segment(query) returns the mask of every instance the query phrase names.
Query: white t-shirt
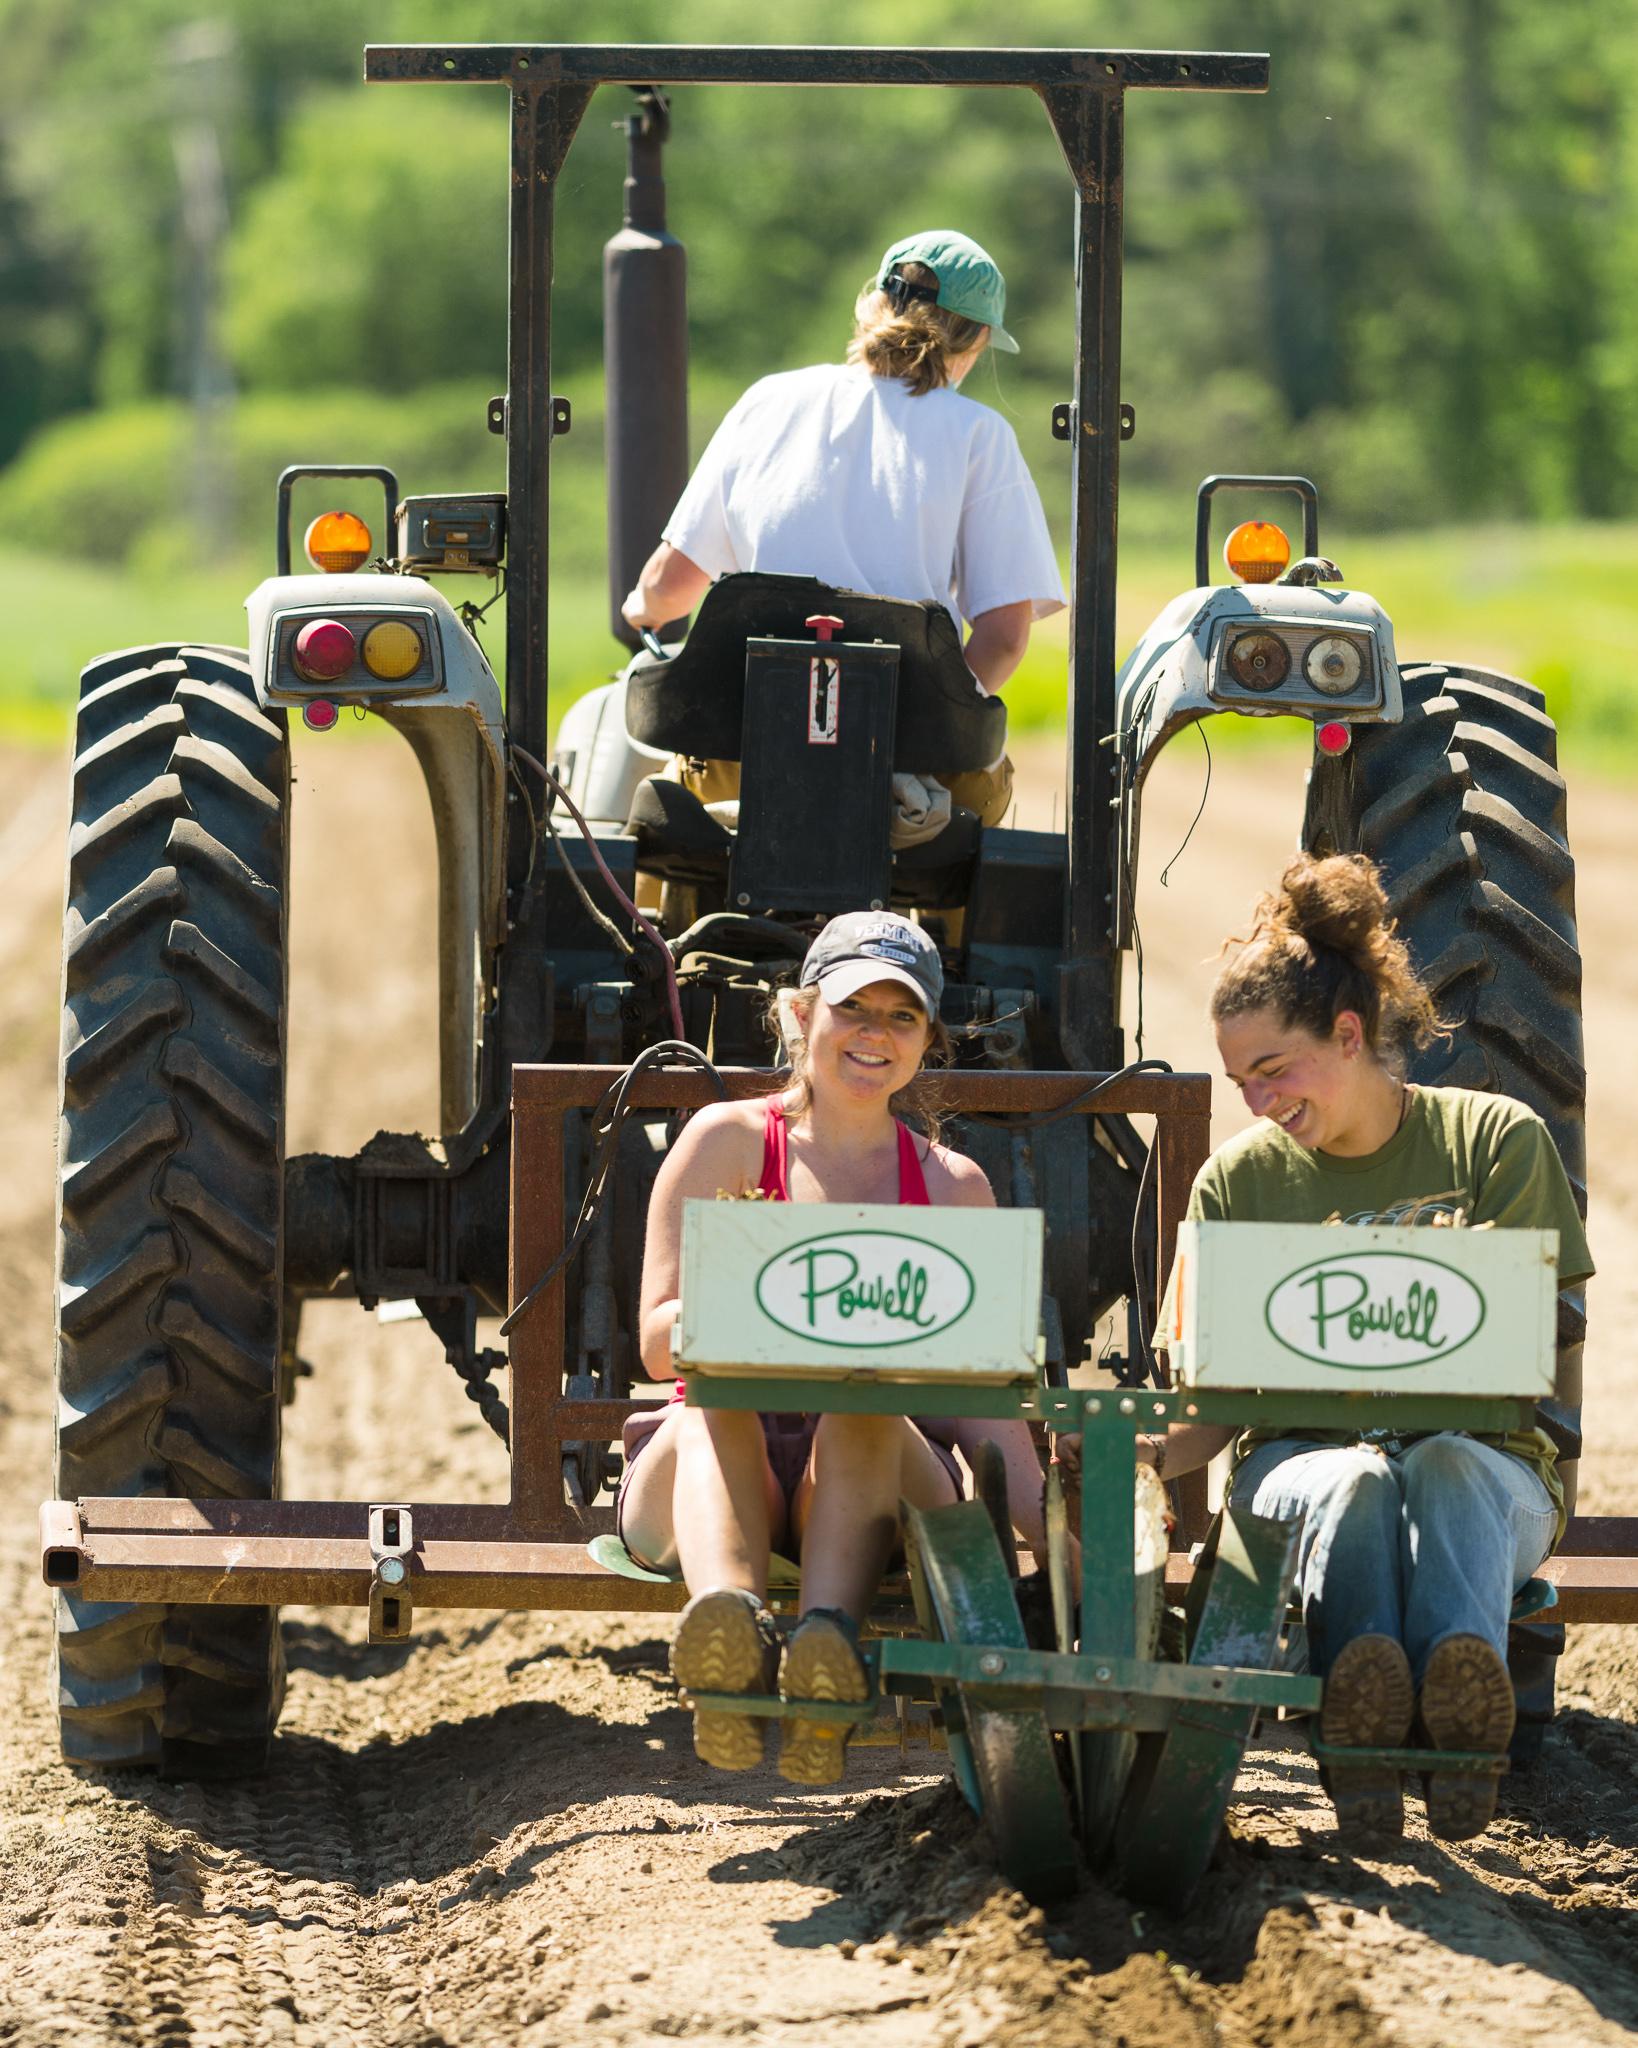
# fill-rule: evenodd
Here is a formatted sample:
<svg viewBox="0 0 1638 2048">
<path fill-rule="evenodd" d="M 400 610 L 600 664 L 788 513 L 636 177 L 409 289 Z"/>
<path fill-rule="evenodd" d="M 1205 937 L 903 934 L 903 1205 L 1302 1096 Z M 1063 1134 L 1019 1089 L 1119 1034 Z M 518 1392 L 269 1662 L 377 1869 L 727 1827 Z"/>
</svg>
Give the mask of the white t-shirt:
<svg viewBox="0 0 1638 2048">
<path fill-rule="evenodd" d="M 969 621 L 996 607 L 1029 600 L 1038 619 L 1064 608 L 1065 596 L 1039 497 L 1009 424 L 999 414 L 947 387 L 913 397 L 900 379 L 877 377 L 861 366 L 825 364 L 766 377 L 747 390 L 721 422 L 664 530 L 664 539 L 714 579 L 738 571 L 811 575 L 831 585 L 906 601 L 938 600 Z"/>
</svg>

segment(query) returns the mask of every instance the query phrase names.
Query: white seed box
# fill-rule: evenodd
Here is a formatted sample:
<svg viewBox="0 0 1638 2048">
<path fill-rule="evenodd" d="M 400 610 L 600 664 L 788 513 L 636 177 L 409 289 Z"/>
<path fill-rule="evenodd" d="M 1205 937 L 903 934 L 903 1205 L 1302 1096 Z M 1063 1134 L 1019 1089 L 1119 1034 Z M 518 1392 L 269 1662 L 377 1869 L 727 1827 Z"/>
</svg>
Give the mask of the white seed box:
<svg viewBox="0 0 1638 2048">
<path fill-rule="evenodd" d="M 681 1308 L 672 1347 L 680 1367 L 710 1376 L 792 1376 L 898 1382 L 1027 1383 L 1036 1378 L 1040 1323 L 1043 1223 L 1041 1211 L 691 1200 L 684 1204 L 681 1252 Z"/>
<path fill-rule="evenodd" d="M 1558 1238 L 1555 1230 L 1209 1222 L 1189 1221 L 1180 1226 L 1167 1318 L 1171 1363 L 1179 1383 L 1203 1388 L 1537 1396 L 1551 1393 L 1554 1385 Z"/>
</svg>

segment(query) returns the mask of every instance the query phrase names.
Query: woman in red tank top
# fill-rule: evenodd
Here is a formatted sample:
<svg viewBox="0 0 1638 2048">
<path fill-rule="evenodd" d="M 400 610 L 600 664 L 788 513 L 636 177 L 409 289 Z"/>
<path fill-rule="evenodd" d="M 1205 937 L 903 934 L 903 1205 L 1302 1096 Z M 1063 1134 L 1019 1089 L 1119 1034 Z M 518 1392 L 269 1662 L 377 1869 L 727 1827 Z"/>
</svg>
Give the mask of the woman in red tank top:
<svg viewBox="0 0 1638 2048">
<path fill-rule="evenodd" d="M 900 1536 L 900 1500 L 928 1509 L 955 1501 L 962 1490 L 953 1454 L 910 1419 L 894 1416 L 770 1417 L 683 1405 L 681 1384 L 669 1405 L 628 1424 L 618 1526 L 632 1556 L 660 1568 L 680 1568 L 691 1595 L 672 1649 L 672 1671 L 685 1692 L 760 1692 L 774 1685 L 796 1699 L 859 1700 L 868 1695 L 856 1634 Z M 976 1162 L 915 1138 L 892 1111 L 944 1034 L 937 1015 L 943 975 L 935 945 L 920 928 L 879 912 L 834 918 L 809 950 L 797 990 L 787 995 L 792 1084 L 764 1101 L 716 1104 L 694 1116 L 667 1153 L 650 1202 L 640 1317 L 641 1357 L 653 1378 L 668 1378 L 678 1301 L 680 1228 L 684 1201 L 726 1194 L 781 1200 L 994 1207 L 994 1194 Z M 778 1768 L 793 1783 L 829 1784 L 841 1776 L 843 1731 L 830 1723 L 782 1720 Z M 764 1722 L 751 1715 L 695 1710 L 696 1751 L 721 1768 L 748 1768 L 762 1762 Z M 778 1639 L 764 1602 L 771 1549 L 800 1555 L 802 1617 L 778 1661 Z M 1034 1459 L 1023 1424 L 1024 1444 L 1007 1451 Z"/>
</svg>

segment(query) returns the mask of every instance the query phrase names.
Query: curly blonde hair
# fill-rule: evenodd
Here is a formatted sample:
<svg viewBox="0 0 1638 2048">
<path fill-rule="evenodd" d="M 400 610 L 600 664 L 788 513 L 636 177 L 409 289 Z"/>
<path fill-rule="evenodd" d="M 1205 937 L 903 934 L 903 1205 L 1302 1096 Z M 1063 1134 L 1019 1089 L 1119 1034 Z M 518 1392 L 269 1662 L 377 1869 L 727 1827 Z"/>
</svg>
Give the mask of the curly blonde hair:
<svg viewBox="0 0 1638 2048">
<path fill-rule="evenodd" d="M 1349 1010 L 1359 1015 L 1368 1047 L 1385 1063 L 1401 1069 L 1408 1055 L 1449 1032 L 1395 928 L 1378 867 L 1363 855 L 1337 855 L 1320 860 L 1304 855 L 1288 864 L 1276 889 L 1259 899 L 1249 936 L 1225 943 L 1240 948 L 1218 977 L 1209 1006 L 1213 1023 L 1265 1008 L 1317 1038 L 1329 1037 L 1340 1014 Z"/>
<path fill-rule="evenodd" d="M 916 397 L 948 384 L 950 363 L 972 350 L 989 334 L 988 326 L 925 300 L 912 300 L 899 312 L 887 294 L 872 282 L 860 293 L 855 306 L 855 331 L 847 350 L 847 362 L 868 368 L 874 375 L 900 379 Z M 937 286 L 937 274 L 926 265 L 907 261 L 896 268 L 912 284 Z"/>
<path fill-rule="evenodd" d="M 808 1067 L 807 1029 L 819 991 L 815 985 L 804 988 L 786 988 L 773 990 L 767 1009 L 767 1024 L 789 1063 L 790 1076 L 782 1091 L 796 1096 L 791 1116 L 800 1116 L 811 1103 L 812 1093 Z M 943 1134 L 943 1106 L 938 1071 L 950 1065 L 954 1053 L 949 1035 L 941 1018 L 933 1017 L 920 1071 L 890 1099 L 889 1108 L 895 1117 L 916 1123 L 932 1145 L 941 1143 Z M 780 999 L 787 1006 L 801 1029 L 788 1032 Z"/>
</svg>

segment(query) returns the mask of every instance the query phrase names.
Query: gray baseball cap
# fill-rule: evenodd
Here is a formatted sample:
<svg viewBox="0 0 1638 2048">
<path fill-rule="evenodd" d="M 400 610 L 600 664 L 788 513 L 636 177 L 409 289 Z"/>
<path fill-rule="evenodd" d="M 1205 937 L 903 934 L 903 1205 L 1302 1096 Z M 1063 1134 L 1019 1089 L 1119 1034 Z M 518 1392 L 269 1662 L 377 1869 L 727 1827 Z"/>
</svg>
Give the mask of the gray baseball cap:
<svg viewBox="0 0 1638 2048">
<path fill-rule="evenodd" d="M 802 988 L 817 986 L 829 1002 L 837 1002 L 882 979 L 899 982 L 915 994 L 931 1020 L 937 1018 L 945 980 L 937 947 L 921 927 L 878 911 L 848 913 L 832 919 L 814 940 L 804 960 L 799 979 Z"/>
</svg>

